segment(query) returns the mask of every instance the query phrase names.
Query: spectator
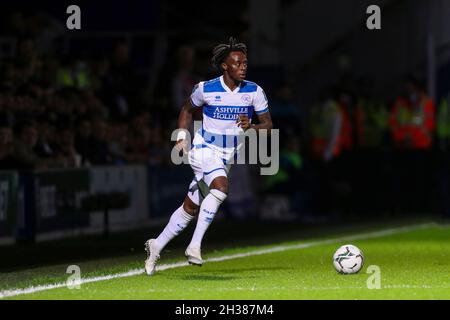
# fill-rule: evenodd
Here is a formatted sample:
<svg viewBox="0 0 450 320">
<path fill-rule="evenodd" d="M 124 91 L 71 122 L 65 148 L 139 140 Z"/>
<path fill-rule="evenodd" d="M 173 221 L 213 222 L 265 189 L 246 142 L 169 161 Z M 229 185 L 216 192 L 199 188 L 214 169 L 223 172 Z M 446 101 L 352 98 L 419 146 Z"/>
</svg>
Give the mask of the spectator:
<svg viewBox="0 0 450 320">
<path fill-rule="evenodd" d="M 81 59 L 77 58 L 70 57 L 66 57 L 61 65 L 57 71 L 57 78 L 56 82 L 58 87 L 61 88 L 74 87 L 72 88 L 82 89 L 89 88 L 91 84 L 89 71 L 87 67 L 86 62 Z"/>
<path fill-rule="evenodd" d="M 49 122 L 46 116 L 40 118 L 36 126 L 38 133 L 38 140 L 34 150 L 37 155 L 42 158 L 50 158 L 56 156 L 55 143 L 54 138 L 55 136 L 54 131 L 55 129 Z"/>
<path fill-rule="evenodd" d="M 30 80 L 38 74 L 42 65 L 42 62 L 36 49 L 33 39 L 29 37 L 23 37 L 18 40 L 16 50 L 16 66 L 19 71 L 20 69 L 20 80 L 23 82 Z"/>
<path fill-rule="evenodd" d="M 0 115 L 0 170 L 9 170 L 15 168 L 15 160 L 13 156 L 13 132 L 11 126 L 11 122 L 7 113 L 2 112 Z"/>
<path fill-rule="evenodd" d="M 301 128 L 301 115 L 299 106 L 295 104 L 292 89 L 290 85 L 286 83 L 282 83 L 276 90 L 275 97 L 271 101 L 271 115 L 274 123 L 284 124 L 279 129 L 292 131 L 293 129 L 297 134 L 301 134 L 300 130 Z"/>
<path fill-rule="evenodd" d="M 371 80 L 363 79 L 359 83 L 359 89 L 355 113 L 355 136 L 356 146 L 354 154 L 355 164 L 351 168 L 354 178 L 354 185 L 353 189 L 354 201 L 356 212 L 367 213 L 378 213 L 385 210 L 387 207 L 388 190 L 385 186 L 387 179 L 386 175 L 388 163 L 385 159 L 387 151 L 387 144 L 389 112 L 385 104 L 373 94 L 373 84 Z M 366 182 L 371 180 L 371 184 Z M 368 203 L 373 204 L 368 207 Z"/>
<path fill-rule="evenodd" d="M 17 137 L 14 142 L 14 156 L 17 163 L 17 167 L 20 169 L 24 169 L 28 170 L 43 167 L 43 163 L 38 156 L 34 151 L 36 145 L 38 140 L 38 133 L 35 124 L 29 120 L 25 120 L 17 124 L 15 129 L 15 133 Z"/>
<path fill-rule="evenodd" d="M 403 85 L 403 94 L 397 98 L 390 115 L 390 123 L 393 140 L 397 149 L 406 150 L 429 150 L 432 146 L 432 137 L 435 126 L 435 106 L 433 101 L 429 98 L 421 85 L 414 79 L 408 78 Z"/>
<path fill-rule="evenodd" d="M 115 122 L 110 124 L 109 129 L 109 135 L 110 139 L 109 148 L 112 156 L 112 160 L 113 164 L 118 165 L 122 165 L 127 163 L 127 153 L 128 136 L 127 127 L 126 123 L 119 122 Z"/>
<path fill-rule="evenodd" d="M 178 70 L 172 81 L 171 85 L 172 89 L 173 109 L 174 113 L 178 113 L 183 103 L 189 98 L 193 88 L 199 81 L 198 77 L 193 74 L 193 70 L 195 62 L 195 51 L 193 47 L 187 46 L 183 46 L 178 49 L 177 56 Z"/>
<path fill-rule="evenodd" d="M 137 78 L 130 62 L 130 45 L 125 41 L 120 41 L 115 44 L 113 51 L 113 55 L 110 61 L 108 74 L 105 78 L 104 87 L 104 98 L 110 109 L 111 118 L 118 119 L 129 116 L 133 111 L 131 107 L 139 102 L 139 91 L 140 85 L 137 81 Z"/>
<path fill-rule="evenodd" d="M 90 121 L 86 118 L 79 118 L 76 127 L 76 131 L 74 145 L 76 152 L 80 155 L 81 159 L 81 166 L 88 166 L 92 163 L 89 162 L 92 134 L 92 125 Z"/>
<path fill-rule="evenodd" d="M 312 139 L 311 143 L 312 153 L 315 158 L 328 162 L 339 156 L 342 150 L 342 144 L 340 139 L 343 126 L 343 116 L 339 105 L 330 89 L 324 89 L 321 95 L 319 102 L 315 105 L 311 111 L 310 124 L 310 128 Z"/>
<path fill-rule="evenodd" d="M 395 149 L 395 165 L 394 163 L 395 175 L 393 176 L 394 196 L 393 202 L 396 210 L 402 210 L 410 212 L 415 210 L 420 211 L 425 210 L 429 194 L 428 192 L 431 182 L 430 178 L 432 174 L 430 170 L 431 162 L 430 164 L 431 149 L 433 145 L 433 131 L 435 128 L 435 108 L 434 103 L 427 95 L 421 84 L 415 79 L 408 77 L 403 84 L 402 93 L 397 99 L 391 110 L 389 122 Z"/>
<path fill-rule="evenodd" d="M 68 126 L 61 129 L 58 133 L 58 154 L 66 160 L 65 167 L 73 168 L 77 168 L 81 166 L 81 155 L 78 154 L 75 147 L 74 136 L 73 129 L 69 126 Z"/>
<path fill-rule="evenodd" d="M 14 141 L 14 147 L 13 156 L 16 162 L 16 168 L 23 170 L 46 169 L 50 168 L 63 167 L 65 166 L 65 161 L 61 157 L 44 159 L 38 156 L 34 150 L 38 141 L 38 134 L 35 123 L 30 120 L 22 120 L 16 125 L 15 132 L 16 139 Z"/>
<path fill-rule="evenodd" d="M 88 158 L 89 162 L 93 165 L 103 165 L 112 163 L 112 155 L 109 148 L 109 142 L 107 138 L 108 132 L 108 123 L 102 118 L 96 118 L 92 123 L 92 138 L 89 145 L 88 154 Z"/>
<path fill-rule="evenodd" d="M 128 143 L 127 158 L 130 163 L 146 163 L 149 161 L 150 151 L 150 145 L 152 137 L 151 135 L 151 131 L 149 127 L 149 123 L 148 112 L 142 111 L 133 116 L 131 123 L 128 128 Z"/>
<path fill-rule="evenodd" d="M 291 203 L 291 210 L 300 215 L 308 213 L 311 209 L 311 197 L 309 185 L 309 179 L 306 171 L 305 170 L 305 160 L 302 155 L 299 137 L 291 132 L 287 136 L 283 147 L 280 154 L 280 167 L 278 173 L 272 176 L 266 176 L 265 187 L 269 193 L 279 193 L 284 195 L 288 195 Z"/>
</svg>

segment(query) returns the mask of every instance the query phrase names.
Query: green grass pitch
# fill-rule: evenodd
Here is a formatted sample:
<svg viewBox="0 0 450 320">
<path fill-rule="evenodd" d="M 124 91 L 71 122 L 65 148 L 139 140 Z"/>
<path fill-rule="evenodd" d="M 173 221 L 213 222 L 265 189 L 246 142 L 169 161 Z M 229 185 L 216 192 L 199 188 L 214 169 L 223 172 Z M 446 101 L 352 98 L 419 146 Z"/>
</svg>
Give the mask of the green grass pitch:
<svg viewBox="0 0 450 320">
<path fill-rule="evenodd" d="M 450 299 L 450 227 L 432 224 L 418 228 L 405 229 L 368 236 L 357 232 L 278 243 L 270 245 L 211 250 L 204 253 L 204 258 L 209 260 L 201 267 L 181 265 L 158 272 L 151 278 L 142 273 L 135 275 L 81 284 L 80 289 L 69 289 L 65 287 L 17 295 L 15 290 L 64 282 L 70 274 L 65 274 L 67 265 L 53 265 L 0 274 L 0 295 L 5 299 L 203 299 L 211 300 L 234 299 Z M 143 268 L 143 252 L 128 257 L 91 260 L 80 264 L 83 278 L 101 277 Z M 339 246 L 350 242 L 362 249 L 365 257 L 364 267 L 357 275 L 340 275 L 333 268 L 331 259 L 334 252 Z M 366 273 L 370 265 L 379 266 L 381 273 L 381 289 L 369 289 L 366 284 L 371 274 Z M 171 263 L 184 262 L 183 256 L 176 254 L 163 255 L 159 265 L 166 266 Z M 220 261 L 210 261 L 215 258 Z"/>
</svg>

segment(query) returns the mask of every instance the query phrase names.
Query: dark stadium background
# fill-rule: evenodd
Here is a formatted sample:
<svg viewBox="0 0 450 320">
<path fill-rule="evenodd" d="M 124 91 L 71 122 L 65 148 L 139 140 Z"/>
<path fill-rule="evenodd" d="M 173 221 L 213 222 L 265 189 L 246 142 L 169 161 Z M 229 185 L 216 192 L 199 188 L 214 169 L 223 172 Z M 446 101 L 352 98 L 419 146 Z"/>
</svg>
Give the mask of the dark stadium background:
<svg viewBox="0 0 450 320">
<path fill-rule="evenodd" d="M 328 1 L 292 0 L 195 1 L 3 1 L 0 5 L 0 249 L 8 259 L 1 259 L 0 269 L 14 268 L 77 256 L 87 258 L 102 255 L 119 255 L 142 249 L 146 238 L 154 236 L 183 199 L 192 176 L 190 166 L 176 166 L 170 162 L 171 132 L 175 129 L 179 108 L 194 84 L 218 75 L 210 64 L 212 47 L 234 36 L 249 46 L 249 79 L 265 88 L 275 128 L 280 130 L 280 172 L 274 176 L 260 176 L 258 165 L 236 165 L 231 172 L 229 196 L 206 239 L 218 242 L 233 235 L 233 241 L 246 243 L 263 235 L 267 241 L 279 239 L 283 234 L 320 232 L 341 225 L 431 219 L 448 219 L 450 215 L 450 164 L 449 160 L 450 112 L 448 108 L 450 82 L 450 4 L 443 0 Z M 404 142 L 396 136 L 400 116 L 393 105 L 420 95 L 435 107 L 429 114 L 431 144 L 416 149 L 413 141 Z M 324 148 L 336 117 L 343 119 L 337 149 L 326 155 Z M 381 7 L 382 30 L 368 30 L 366 8 L 374 3 Z M 81 30 L 68 30 L 66 7 L 75 3 L 81 7 Z M 30 262 L 29 256 L 44 253 Z"/>
</svg>

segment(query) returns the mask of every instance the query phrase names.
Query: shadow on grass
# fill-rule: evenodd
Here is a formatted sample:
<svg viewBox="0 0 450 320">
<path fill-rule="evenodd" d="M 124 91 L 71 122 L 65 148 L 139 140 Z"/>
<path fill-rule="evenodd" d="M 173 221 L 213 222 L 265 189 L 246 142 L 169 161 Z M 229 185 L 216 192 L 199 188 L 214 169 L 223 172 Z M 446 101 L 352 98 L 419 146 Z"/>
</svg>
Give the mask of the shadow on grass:
<svg viewBox="0 0 450 320">
<path fill-rule="evenodd" d="M 256 267 L 247 267 L 245 268 L 235 268 L 215 270 L 209 270 L 201 271 L 201 274 L 194 274 L 173 275 L 167 278 L 175 280 L 200 281 L 226 281 L 238 279 L 243 278 L 248 279 L 259 278 L 264 275 L 258 275 L 258 272 L 263 271 L 286 271 L 293 270 L 293 268 L 275 267 L 264 267 L 260 268 Z M 245 273 L 245 275 L 236 275 L 241 273 Z M 247 274 L 249 272 L 253 273 L 251 275 Z"/>
<path fill-rule="evenodd" d="M 232 276 L 214 275 L 202 275 L 194 274 L 192 275 L 172 276 L 171 279 L 177 280 L 198 281 L 228 281 L 233 280 L 239 278 L 237 277 Z"/>
<path fill-rule="evenodd" d="M 255 266 L 253 267 L 233 268 L 226 269 L 222 269 L 208 270 L 203 273 L 236 273 L 247 272 L 256 273 L 262 271 L 285 271 L 294 270 L 294 268 L 286 267 L 259 267 Z"/>
</svg>

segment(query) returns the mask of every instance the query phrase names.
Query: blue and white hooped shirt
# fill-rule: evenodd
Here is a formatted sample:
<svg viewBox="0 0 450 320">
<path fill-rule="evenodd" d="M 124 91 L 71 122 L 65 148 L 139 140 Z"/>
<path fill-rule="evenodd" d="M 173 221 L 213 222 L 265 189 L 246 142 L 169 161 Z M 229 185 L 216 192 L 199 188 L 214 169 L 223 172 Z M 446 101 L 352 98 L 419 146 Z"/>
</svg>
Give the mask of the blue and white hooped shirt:
<svg viewBox="0 0 450 320">
<path fill-rule="evenodd" d="M 223 76 L 197 84 L 194 88 L 190 98 L 193 107 L 203 107 L 203 120 L 202 127 L 196 134 L 193 142 L 194 146 L 200 146 L 205 145 L 213 149 L 222 153 L 222 158 L 228 161 L 236 149 L 241 148 L 237 143 L 237 136 L 244 133 L 242 128 L 238 127 L 236 121 L 241 114 L 247 114 L 251 122 L 253 112 L 259 115 L 269 111 L 268 106 L 268 101 L 262 88 L 255 83 L 248 81 L 244 81 L 233 91 L 224 83 Z"/>
</svg>

